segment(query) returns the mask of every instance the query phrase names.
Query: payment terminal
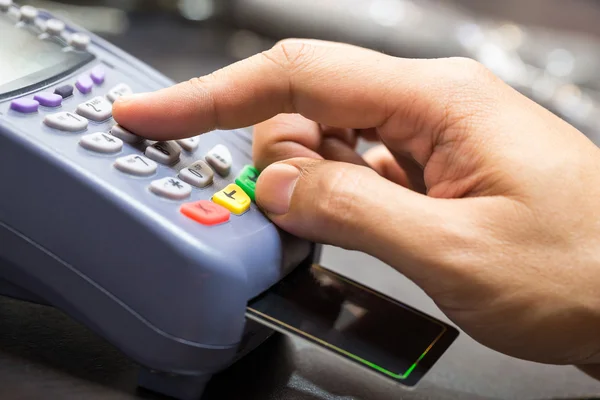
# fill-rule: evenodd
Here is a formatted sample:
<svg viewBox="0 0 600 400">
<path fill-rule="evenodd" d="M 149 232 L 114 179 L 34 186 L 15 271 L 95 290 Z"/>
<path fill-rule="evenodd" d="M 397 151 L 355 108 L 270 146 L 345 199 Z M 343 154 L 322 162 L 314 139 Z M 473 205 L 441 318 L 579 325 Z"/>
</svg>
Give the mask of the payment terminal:
<svg viewBox="0 0 600 400">
<path fill-rule="evenodd" d="M 254 190 L 259 172 L 251 164 L 252 133 L 248 130 L 217 131 L 173 142 L 152 142 L 117 124 L 112 117 L 112 104 L 119 96 L 160 89 L 174 83 L 135 58 L 85 30 L 33 7 L 0 0 L 0 237 L 0 294 L 56 307 L 95 332 L 140 365 L 139 386 L 180 399 L 199 399 L 210 377 L 230 365 L 278 330 L 313 342 L 360 366 L 407 386 L 414 386 L 457 337 L 456 329 L 316 265 L 320 247 L 277 229 L 255 205 Z"/>
</svg>

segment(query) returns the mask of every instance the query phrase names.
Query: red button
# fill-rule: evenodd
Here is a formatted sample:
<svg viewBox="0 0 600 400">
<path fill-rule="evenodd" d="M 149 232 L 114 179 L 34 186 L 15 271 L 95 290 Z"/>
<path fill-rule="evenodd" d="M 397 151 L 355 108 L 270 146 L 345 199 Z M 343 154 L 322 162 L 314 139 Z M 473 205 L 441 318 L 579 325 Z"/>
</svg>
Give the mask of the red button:
<svg viewBox="0 0 600 400">
<path fill-rule="evenodd" d="M 204 200 L 183 204 L 181 208 L 181 213 L 198 222 L 205 225 L 214 225 L 226 222 L 230 217 L 230 212 L 223 207 L 210 201 Z"/>
</svg>

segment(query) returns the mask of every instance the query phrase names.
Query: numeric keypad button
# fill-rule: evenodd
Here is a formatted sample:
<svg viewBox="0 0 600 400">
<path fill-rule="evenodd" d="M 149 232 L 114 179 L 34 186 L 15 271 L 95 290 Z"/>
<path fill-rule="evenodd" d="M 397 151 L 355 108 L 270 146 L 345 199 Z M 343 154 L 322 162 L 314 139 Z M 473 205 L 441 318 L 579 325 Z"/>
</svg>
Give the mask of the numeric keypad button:
<svg viewBox="0 0 600 400">
<path fill-rule="evenodd" d="M 205 159 L 214 169 L 218 174 L 224 177 L 229 175 L 231 169 L 232 163 L 232 156 L 229 150 L 225 145 L 219 144 L 214 147 L 209 151 L 205 157 Z"/>
<path fill-rule="evenodd" d="M 49 34 L 50 35 L 58 36 L 64 31 L 65 27 L 65 23 L 62 21 L 55 19 L 50 19 L 45 22 L 44 28 L 45 32 Z"/>
<path fill-rule="evenodd" d="M 112 116 L 112 104 L 108 102 L 103 96 L 98 96 L 84 103 L 81 103 L 77 108 L 77 114 L 81 115 L 93 121 L 100 122 L 104 121 L 108 119 Z"/>
<path fill-rule="evenodd" d="M 80 141 L 80 145 L 88 150 L 100 153 L 114 153 L 118 152 L 122 149 L 123 145 L 123 141 L 118 138 L 103 132 L 97 132 L 99 133 L 94 133 L 83 136 Z"/>
<path fill-rule="evenodd" d="M 112 102 L 116 101 L 117 98 L 133 94 L 133 92 L 130 86 L 126 84 L 122 83 L 114 87 L 108 91 L 107 96 L 108 100 Z"/>
<path fill-rule="evenodd" d="M 206 162 L 200 160 L 194 163 L 187 168 L 182 169 L 179 173 L 179 178 L 188 183 L 192 185 L 200 188 L 205 187 L 209 185 L 213 182 L 214 173 L 212 169 L 210 168 Z"/>
<path fill-rule="evenodd" d="M 0 11 L 5 12 L 7 12 L 11 7 L 13 3 L 13 0 L 0 0 Z"/>
<path fill-rule="evenodd" d="M 110 129 L 110 134 L 122 140 L 127 143 L 133 144 L 141 142 L 144 139 L 132 133 L 119 125 L 115 125 Z"/>
<path fill-rule="evenodd" d="M 87 35 L 82 33 L 76 32 L 71 35 L 69 39 L 69 45 L 79 50 L 86 50 L 91 41 L 90 37 Z"/>
<path fill-rule="evenodd" d="M 251 201 L 250 197 L 238 186 L 235 184 L 230 184 L 220 191 L 214 194 L 212 201 L 226 208 L 234 214 L 240 215 L 247 211 L 250 207 Z"/>
<path fill-rule="evenodd" d="M 176 141 L 185 151 L 190 152 L 194 152 L 197 148 L 199 144 L 199 138 L 197 137 L 190 137 L 192 138 L 187 138 L 176 140 Z"/>
<path fill-rule="evenodd" d="M 204 225 L 215 225 L 227 222 L 230 218 L 230 212 L 225 208 L 207 200 L 201 200 L 196 202 L 183 204 L 180 210 L 182 214 Z"/>
<path fill-rule="evenodd" d="M 145 151 L 145 155 L 149 158 L 161 164 L 168 165 L 174 164 L 179 161 L 181 150 L 175 143 L 171 142 L 158 142 L 147 147 Z"/>
<path fill-rule="evenodd" d="M 181 200 L 187 198 L 191 194 L 192 190 L 191 186 L 184 182 L 180 180 L 175 178 L 170 178 L 168 177 L 153 181 L 150 186 L 150 190 L 156 194 L 160 196 L 168 198 L 174 200 Z"/>
<path fill-rule="evenodd" d="M 78 132 L 87 129 L 88 125 L 88 120 L 81 116 L 68 112 L 58 112 L 60 113 L 51 114 L 47 115 L 44 119 L 44 124 L 52 128 L 64 131 L 73 132 Z"/>
<path fill-rule="evenodd" d="M 128 156 L 122 157 L 117 159 L 115 163 L 115 167 L 121 171 L 128 174 L 139 176 L 146 176 L 151 175 L 156 172 L 157 168 L 157 164 L 153 161 L 145 157 L 133 154 Z"/>
</svg>

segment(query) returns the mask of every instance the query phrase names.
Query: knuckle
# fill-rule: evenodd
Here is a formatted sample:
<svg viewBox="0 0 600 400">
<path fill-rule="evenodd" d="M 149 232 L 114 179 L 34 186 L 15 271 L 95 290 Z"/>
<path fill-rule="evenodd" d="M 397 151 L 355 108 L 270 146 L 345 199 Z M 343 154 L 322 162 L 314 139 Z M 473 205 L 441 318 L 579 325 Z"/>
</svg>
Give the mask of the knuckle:
<svg viewBox="0 0 600 400">
<path fill-rule="evenodd" d="M 495 109 L 500 97 L 496 95 L 499 87 L 497 78 L 484 65 L 473 59 L 461 57 L 456 57 L 444 60 L 443 68 L 446 79 L 440 80 L 441 87 L 438 88 L 439 98 L 438 118 L 433 122 L 432 131 L 439 135 L 447 131 L 466 132 L 471 130 L 472 126 Z"/>
<path fill-rule="evenodd" d="M 211 85 L 218 81 L 218 78 L 214 72 L 201 77 L 195 77 L 188 80 L 188 84 L 192 91 L 192 96 L 204 100 L 208 102 L 211 110 L 210 115 L 214 118 L 210 125 L 214 127 L 219 127 L 219 107 L 215 97 L 210 89 Z"/>
<path fill-rule="evenodd" d="M 446 70 L 451 74 L 451 78 L 457 83 L 462 83 L 466 84 L 475 83 L 479 83 L 483 81 L 488 81 L 491 79 L 492 75 L 491 71 L 478 61 L 467 57 L 454 57 L 445 60 L 446 64 Z"/>
<path fill-rule="evenodd" d="M 352 169 L 344 168 L 328 168 L 328 171 L 313 171 L 312 177 L 316 175 L 316 193 L 318 193 L 321 200 L 316 203 L 317 215 L 321 216 L 321 223 L 327 225 L 327 230 L 335 229 L 341 232 L 350 226 L 355 219 L 353 216 L 357 215 L 360 202 L 358 197 L 362 192 L 360 189 L 360 174 L 353 174 Z"/>
<path fill-rule="evenodd" d="M 312 50 L 312 46 L 302 41 L 289 39 L 285 39 L 277 43 L 269 50 L 261 54 L 288 72 L 293 72 L 308 64 Z"/>
</svg>

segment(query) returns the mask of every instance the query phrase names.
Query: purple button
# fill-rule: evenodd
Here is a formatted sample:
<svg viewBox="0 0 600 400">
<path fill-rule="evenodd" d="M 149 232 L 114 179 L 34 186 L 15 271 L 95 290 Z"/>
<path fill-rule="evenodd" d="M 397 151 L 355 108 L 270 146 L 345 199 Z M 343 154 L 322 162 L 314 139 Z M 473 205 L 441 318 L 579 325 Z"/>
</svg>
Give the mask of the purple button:
<svg viewBox="0 0 600 400">
<path fill-rule="evenodd" d="M 11 105 L 11 109 L 18 112 L 23 113 L 32 113 L 38 111 L 39 102 L 34 100 L 25 98 L 15 99 L 17 100 L 12 101 Z"/>
<path fill-rule="evenodd" d="M 103 83 L 105 79 L 105 70 L 102 66 L 98 66 L 94 68 L 93 68 L 90 74 L 90 76 L 92 80 L 95 84 L 99 85 Z"/>
<path fill-rule="evenodd" d="M 90 77 L 86 76 L 80 76 L 75 85 L 80 92 L 84 94 L 90 93 L 93 87 L 93 82 Z"/>
<path fill-rule="evenodd" d="M 33 98 L 37 101 L 38 101 L 41 106 L 50 107 L 57 107 L 61 105 L 63 99 L 62 96 L 52 93 L 44 92 L 38 94 Z"/>
</svg>

